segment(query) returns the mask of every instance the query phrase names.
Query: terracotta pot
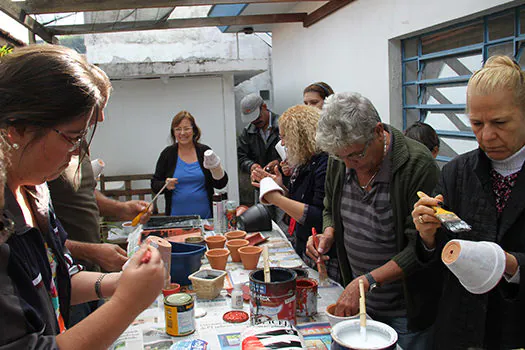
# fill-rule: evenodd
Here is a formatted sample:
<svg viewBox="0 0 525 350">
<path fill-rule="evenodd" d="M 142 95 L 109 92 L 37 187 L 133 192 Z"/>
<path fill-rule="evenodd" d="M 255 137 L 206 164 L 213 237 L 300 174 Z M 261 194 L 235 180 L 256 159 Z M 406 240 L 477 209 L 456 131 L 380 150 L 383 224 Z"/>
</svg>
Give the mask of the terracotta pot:
<svg viewBox="0 0 525 350">
<path fill-rule="evenodd" d="M 213 236 L 210 236 L 204 239 L 209 249 L 224 248 L 224 245 L 226 241 L 226 237 L 225 237 L 221 235 L 217 235 Z"/>
<path fill-rule="evenodd" d="M 246 246 L 248 246 L 249 242 L 248 240 L 242 239 L 234 239 L 226 242 L 226 247 L 230 250 L 233 263 L 234 262 L 240 262 L 241 260 L 238 250 L 240 248 Z"/>
<path fill-rule="evenodd" d="M 247 246 L 237 249 L 244 267 L 247 270 L 253 270 L 257 268 L 258 263 L 260 255 L 261 255 L 262 249 L 261 247 L 250 246 Z"/>
<path fill-rule="evenodd" d="M 166 297 L 172 294 L 179 293 L 181 288 L 181 287 L 179 284 L 175 283 L 170 283 L 169 287 L 161 290 L 165 298 Z"/>
<path fill-rule="evenodd" d="M 227 240 L 238 239 L 245 239 L 246 235 L 247 235 L 246 231 L 238 230 L 234 231 L 231 231 L 226 233 L 225 236 Z"/>
<path fill-rule="evenodd" d="M 225 269 L 230 252 L 228 249 L 222 248 L 218 248 L 216 249 L 212 249 L 207 251 L 205 254 L 212 268 L 218 270 L 225 270 Z"/>
</svg>

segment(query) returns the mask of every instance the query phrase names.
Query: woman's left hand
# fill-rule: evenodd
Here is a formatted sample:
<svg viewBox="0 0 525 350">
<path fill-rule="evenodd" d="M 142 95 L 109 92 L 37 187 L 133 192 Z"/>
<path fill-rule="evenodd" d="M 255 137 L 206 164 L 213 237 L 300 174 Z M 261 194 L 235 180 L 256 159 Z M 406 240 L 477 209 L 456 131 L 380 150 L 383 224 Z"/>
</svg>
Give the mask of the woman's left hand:
<svg viewBox="0 0 525 350">
<path fill-rule="evenodd" d="M 271 177 L 281 188 L 285 189 L 284 184 L 283 186 L 282 174 L 279 169 L 278 165 L 275 165 L 273 169 L 274 174 L 271 173 L 266 171 L 261 168 L 255 168 L 252 172 L 251 177 L 253 186 L 259 188 L 260 186 L 260 182 L 263 178 L 267 177 Z"/>
<path fill-rule="evenodd" d="M 251 174 L 251 181 L 252 185 L 258 188 L 261 187 L 259 183 L 263 178 L 267 177 L 271 177 L 275 176 L 271 174 L 260 167 L 255 167 Z"/>
</svg>

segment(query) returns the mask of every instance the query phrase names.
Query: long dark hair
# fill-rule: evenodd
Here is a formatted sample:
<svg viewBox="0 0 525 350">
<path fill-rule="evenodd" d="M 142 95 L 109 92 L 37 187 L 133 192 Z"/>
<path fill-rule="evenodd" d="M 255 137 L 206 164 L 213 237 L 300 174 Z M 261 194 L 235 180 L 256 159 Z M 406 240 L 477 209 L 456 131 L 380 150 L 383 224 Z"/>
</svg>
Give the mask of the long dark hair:
<svg viewBox="0 0 525 350">
<path fill-rule="evenodd" d="M 74 121 L 90 113 L 97 104 L 102 99 L 100 91 L 95 83 L 91 65 L 80 54 L 66 47 L 55 45 L 32 45 L 21 48 L 17 48 L 10 54 L 0 58 L 0 127 L 4 128 L 8 126 L 22 127 L 51 128 L 61 124 Z"/>
</svg>

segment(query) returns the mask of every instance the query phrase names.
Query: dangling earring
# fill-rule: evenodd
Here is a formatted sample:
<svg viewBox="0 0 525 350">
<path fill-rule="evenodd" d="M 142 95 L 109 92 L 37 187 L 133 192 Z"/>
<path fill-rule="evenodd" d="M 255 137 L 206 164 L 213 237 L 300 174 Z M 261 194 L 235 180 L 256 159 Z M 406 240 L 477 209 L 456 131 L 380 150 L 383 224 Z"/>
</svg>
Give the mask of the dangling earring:
<svg viewBox="0 0 525 350">
<path fill-rule="evenodd" d="M 12 143 L 12 148 L 16 150 L 18 150 L 20 148 L 19 144 L 15 143 L 13 145 Z"/>
</svg>

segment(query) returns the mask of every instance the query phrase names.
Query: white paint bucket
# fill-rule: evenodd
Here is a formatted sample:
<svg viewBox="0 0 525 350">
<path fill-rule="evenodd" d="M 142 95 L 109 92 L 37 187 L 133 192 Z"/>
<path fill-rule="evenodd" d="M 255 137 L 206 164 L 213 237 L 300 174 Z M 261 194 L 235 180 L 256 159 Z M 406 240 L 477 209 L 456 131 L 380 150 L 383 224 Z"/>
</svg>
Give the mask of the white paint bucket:
<svg viewBox="0 0 525 350">
<path fill-rule="evenodd" d="M 360 331 L 360 319 L 354 319 L 340 322 L 333 327 L 331 332 L 332 342 L 331 350 L 362 350 L 366 349 L 371 350 L 392 350 L 397 348 L 397 344 L 398 336 L 396 332 L 392 327 L 380 322 L 371 320 L 367 320 L 366 330 L 367 336 L 367 340 L 363 342 Z"/>
<path fill-rule="evenodd" d="M 441 258 L 444 263 L 459 280 L 462 285 L 470 292 L 474 294 L 480 294 L 487 293 L 497 285 L 502 277 L 505 269 L 505 262 L 506 258 L 503 250 L 497 243 L 483 241 L 479 242 L 460 240 L 451 240 L 443 249 Z"/>
</svg>

